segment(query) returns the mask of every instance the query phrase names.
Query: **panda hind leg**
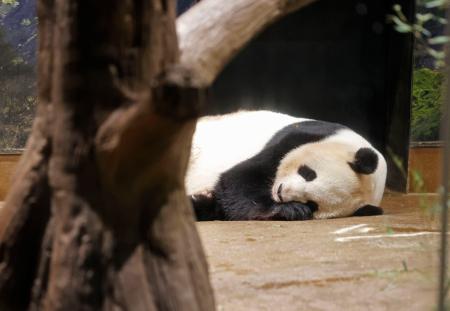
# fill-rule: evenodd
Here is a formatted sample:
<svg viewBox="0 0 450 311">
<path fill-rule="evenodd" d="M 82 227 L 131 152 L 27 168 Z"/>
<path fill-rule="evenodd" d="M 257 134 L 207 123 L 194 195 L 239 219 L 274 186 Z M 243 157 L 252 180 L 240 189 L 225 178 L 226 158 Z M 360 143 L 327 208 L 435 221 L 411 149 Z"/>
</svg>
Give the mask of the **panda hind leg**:
<svg viewBox="0 0 450 311">
<path fill-rule="evenodd" d="M 195 214 L 197 222 L 198 221 L 225 220 L 225 216 L 223 212 L 220 208 L 213 193 L 209 192 L 207 193 L 203 193 L 190 196 L 190 200 L 192 204 Z"/>
</svg>

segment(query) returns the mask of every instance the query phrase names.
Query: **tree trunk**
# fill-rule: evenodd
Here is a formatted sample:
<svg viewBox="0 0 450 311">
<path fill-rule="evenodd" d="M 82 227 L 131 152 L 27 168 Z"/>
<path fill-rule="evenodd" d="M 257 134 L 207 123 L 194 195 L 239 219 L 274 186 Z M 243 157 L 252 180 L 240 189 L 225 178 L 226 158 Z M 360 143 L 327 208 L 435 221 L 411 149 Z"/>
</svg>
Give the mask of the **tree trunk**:
<svg viewBox="0 0 450 311">
<path fill-rule="evenodd" d="M 32 133 L 21 161 L 12 188 L 0 213 L 0 310 L 214 310 L 214 298 L 208 278 L 207 265 L 184 188 L 184 179 L 196 117 L 205 99 L 204 92 L 235 52 L 264 27 L 281 16 L 313 0 L 204 0 L 179 22 L 180 29 L 193 22 L 191 31 L 180 31 L 182 56 L 180 60 L 175 26 L 175 2 L 168 0 L 38 0 L 39 32 L 38 107 Z M 201 40 L 208 31 L 217 35 L 209 40 Z M 216 49 L 220 43 L 228 48 Z"/>
<path fill-rule="evenodd" d="M 184 175 L 201 92 L 178 84 L 184 74 L 181 70 L 169 69 L 179 60 L 175 27 L 174 2 L 162 0 L 78 1 L 56 0 L 40 0 L 38 5 L 40 45 L 39 52 L 39 105 L 34 128 L 12 189 L 1 212 L 0 222 L 0 293 L 1 309 L 96 310 L 210 310 L 214 308 L 212 291 L 208 281 L 207 266 L 184 190 Z"/>
</svg>

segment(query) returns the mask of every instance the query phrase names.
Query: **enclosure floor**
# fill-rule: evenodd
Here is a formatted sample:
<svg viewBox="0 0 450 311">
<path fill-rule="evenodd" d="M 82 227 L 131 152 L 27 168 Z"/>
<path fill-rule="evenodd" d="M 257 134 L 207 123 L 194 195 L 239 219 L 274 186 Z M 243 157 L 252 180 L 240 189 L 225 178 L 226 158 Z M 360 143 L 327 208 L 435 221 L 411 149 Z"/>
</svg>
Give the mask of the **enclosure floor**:
<svg viewBox="0 0 450 311">
<path fill-rule="evenodd" d="M 433 206 L 436 201 L 436 196 L 388 194 L 382 203 L 386 215 L 379 216 L 293 222 L 204 222 L 197 224 L 207 254 L 218 310 L 236 311 L 243 310 L 389 310 L 433 310 L 435 305 L 438 259 L 438 226 L 427 206 Z"/>
<path fill-rule="evenodd" d="M 433 310 L 435 305 L 438 261 L 438 223 L 430 209 L 436 202 L 436 196 L 386 194 L 382 205 L 386 215 L 379 216 L 293 222 L 200 222 L 198 227 L 209 262 L 211 278 L 215 292 L 218 311 L 283 310 L 378 310 Z"/>
</svg>

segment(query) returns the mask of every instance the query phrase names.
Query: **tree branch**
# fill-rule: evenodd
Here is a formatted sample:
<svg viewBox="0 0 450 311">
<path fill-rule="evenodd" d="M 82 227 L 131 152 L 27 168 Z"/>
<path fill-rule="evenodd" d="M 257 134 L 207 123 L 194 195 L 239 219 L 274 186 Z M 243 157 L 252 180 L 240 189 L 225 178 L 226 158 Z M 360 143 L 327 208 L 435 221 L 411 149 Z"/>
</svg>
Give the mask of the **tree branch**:
<svg viewBox="0 0 450 311">
<path fill-rule="evenodd" d="M 26 150 L 22 156 L 17 169 L 11 189 L 8 194 L 4 205 L 0 210 L 0 310 L 26 309 L 34 281 L 39 282 L 35 278 L 36 268 L 34 264 L 42 254 L 41 244 L 50 216 L 50 209 L 51 191 L 48 180 L 49 157 L 51 152 L 51 138 L 49 131 L 52 115 L 52 101 L 51 97 L 52 83 L 50 77 L 53 66 L 53 55 L 52 51 L 53 39 L 53 31 L 51 31 L 51 21 L 54 17 L 50 8 L 53 4 L 53 0 L 45 0 L 38 3 L 37 10 L 40 16 L 39 38 L 40 36 L 38 73 L 41 78 L 38 89 L 40 101 L 38 105 L 31 135 L 27 143 Z"/>
<path fill-rule="evenodd" d="M 181 54 L 180 65 L 192 71 L 195 80 L 204 87 L 209 86 L 215 79 L 223 68 L 238 51 L 258 33 L 278 19 L 315 1 L 316 0 L 229 0 L 225 1 L 219 0 L 203 0 L 177 19 L 177 29 Z"/>
</svg>

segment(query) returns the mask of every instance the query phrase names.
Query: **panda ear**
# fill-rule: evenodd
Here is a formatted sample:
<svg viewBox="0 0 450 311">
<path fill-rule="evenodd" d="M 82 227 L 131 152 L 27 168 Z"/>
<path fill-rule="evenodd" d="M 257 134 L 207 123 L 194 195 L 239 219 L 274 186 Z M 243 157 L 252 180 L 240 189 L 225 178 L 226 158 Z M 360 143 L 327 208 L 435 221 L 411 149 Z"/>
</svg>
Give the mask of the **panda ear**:
<svg viewBox="0 0 450 311">
<path fill-rule="evenodd" d="M 371 205 L 365 205 L 357 209 L 353 214 L 353 216 L 367 216 L 382 215 L 383 213 L 383 209 L 380 207 L 375 206 Z"/>
<path fill-rule="evenodd" d="M 377 169 L 378 163 L 378 157 L 376 153 L 370 148 L 360 148 L 355 154 L 354 160 L 349 164 L 354 171 L 359 174 L 371 174 Z"/>
</svg>

